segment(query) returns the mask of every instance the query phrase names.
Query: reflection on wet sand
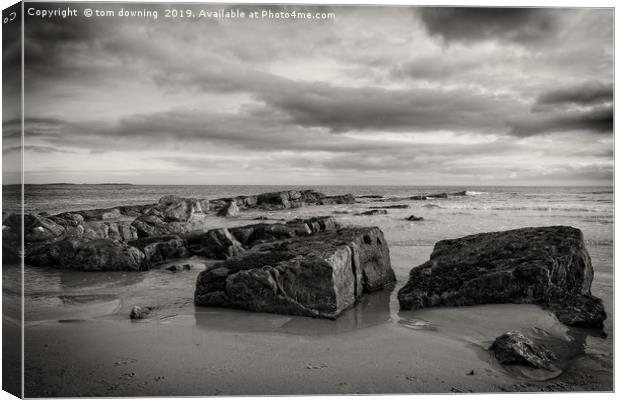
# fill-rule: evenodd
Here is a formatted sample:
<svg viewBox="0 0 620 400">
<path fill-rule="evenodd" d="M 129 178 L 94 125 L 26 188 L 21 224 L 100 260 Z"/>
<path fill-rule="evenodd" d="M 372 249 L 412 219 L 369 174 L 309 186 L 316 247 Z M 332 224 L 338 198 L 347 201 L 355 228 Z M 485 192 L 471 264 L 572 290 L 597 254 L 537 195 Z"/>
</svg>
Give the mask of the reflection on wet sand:
<svg viewBox="0 0 620 400">
<path fill-rule="evenodd" d="M 248 332 L 267 332 L 306 335 L 325 335 L 342 333 L 390 322 L 390 297 L 394 287 L 390 287 L 382 291 L 365 296 L 355 307 L 345 312 L 336 320 L 332 320 L 304 317 L 250 312 L 239 310 L 205 307 L 196 307 L 194 316 L 197 327 L 211 330 L 224 330 Z"/>
</svg>

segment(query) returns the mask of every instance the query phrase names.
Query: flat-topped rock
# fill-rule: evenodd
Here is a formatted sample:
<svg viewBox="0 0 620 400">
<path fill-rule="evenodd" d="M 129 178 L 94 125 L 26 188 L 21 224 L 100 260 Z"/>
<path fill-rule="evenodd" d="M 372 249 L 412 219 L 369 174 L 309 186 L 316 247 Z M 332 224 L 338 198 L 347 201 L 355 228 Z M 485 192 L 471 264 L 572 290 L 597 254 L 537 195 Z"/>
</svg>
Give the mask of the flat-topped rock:
<svg viewBox="0 0 620 400">
<path fill-rule="evenodd" d="M 288 239 L 261 246 L 259 250 L 251 250 L 242 255 L 214 265 L 198 275 L 194 299 L 196 305 L 239 308 L 252 311 L 326 318 L 336 318 L 345 310 L 355 305 L 356 301 L 366 293 L 382 289 L 396 280 L 390 263 L 389 250 L 383 234 L 378 227 L 362 228 L 354 227 L 316 233 L 309 236 Z"/>
<path fill-rule="evenodd" d="M 537 303 L 555 312 L 562 321 L 570 325 L 601 327 L 606 316 L 602 304 L 589 293 L 593 275 L 593 269 L 580 229 L 564 226 L 546 227 L 525 228 L 499 232 L 483 233 L 456 239 L 439 241 L 435 246 L 429 261 L 411 270 L 408 283 L 398 292 L 398 299 L 402 310 L 413 310 L 426 307 L 455 306 L 500 303 Z"/>
<path fill-rule="evenodd" d="M 222 228 L 210 230 L 202 235 L 194 235 L 188 240 L 192 253 L 215 259 L 227 259 L 241 254 L 255 245 L 302 236 L 308 236 L 316 233 L 338 229 L 340 225 L 331 217 L 312 217 L 314 218 L 292 220 L 285 223 L 263 223 L 231 228 Z"/>
</svg>

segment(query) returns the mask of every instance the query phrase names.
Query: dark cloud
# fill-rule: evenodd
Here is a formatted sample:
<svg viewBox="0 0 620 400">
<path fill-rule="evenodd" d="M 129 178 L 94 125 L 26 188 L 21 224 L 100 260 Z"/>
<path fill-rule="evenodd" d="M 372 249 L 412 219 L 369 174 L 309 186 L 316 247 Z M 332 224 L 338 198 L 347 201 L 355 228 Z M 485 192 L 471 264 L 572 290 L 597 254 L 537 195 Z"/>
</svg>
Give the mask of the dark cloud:
<svg viewBox="0 0 620 400">
<path fill-rule="evenodd" d="M 601 134 L 610 134 L 613 130 L 613 108 L 605 106 L 583 111 L 567 111 L 555 113 L 547 113 L 543 114 L 533 113 L 525 116 L 520 119 L 512 119 L 507 122 L 511 129 L 510 132 L 513 135 L 523 137 L 556 132 L 585 130 L 592 133 Z"/>
<path fill-rule="evenodd" d="M 420 8 L 419 15 L 431 35 L 438 35 L 447 41 L 464 42 L 482 40 L 505 40 L 524 43 L 537 41 L 548 37 L 553 34 L 556 28 L 555 12 L 550 10 L 537 8 L 461 8 L 446 7 L 442 8 Z"/>
<path fill-rule="evenodd" d="M 604 83 L 596 81 L 589 81 L 577 85 L 550 90 L 541 94 L 536 101 L 536 105 L 550 105 L 571 103 L 581 105 L 588 105 L 598 103 L 610 102 L 613 101 L 614 92 L 613 91 L 613 84 L 609 83 Z"/>
</svg>

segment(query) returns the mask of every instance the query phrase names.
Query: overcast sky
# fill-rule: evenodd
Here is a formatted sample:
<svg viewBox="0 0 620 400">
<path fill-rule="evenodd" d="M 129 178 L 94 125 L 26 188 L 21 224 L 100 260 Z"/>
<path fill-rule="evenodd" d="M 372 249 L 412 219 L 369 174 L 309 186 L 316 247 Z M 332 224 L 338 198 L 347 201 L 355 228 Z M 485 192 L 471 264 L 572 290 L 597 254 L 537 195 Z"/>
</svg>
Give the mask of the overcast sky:
<svg viewBox="0 0 620 400">
<path fill-rule="evenodd" d="M 336 13 L 336 21 L 230 20 L 176 20 L 156 19 L 82 18 L 40 21 L 30 17 L 26 23 L 26 181 L 32 183 L 69 182 L 79 183 L 120 182 L 155 184 L 272 184 L 549 185 L 611 185 L 613 170 L 613 15 L 611 10 L 493 9 L 339 7 L 320 10 Z M 19 127 L 5 117 L 3 156 L 10 160 L 18 155 L 15 140 Z"/>
</svg>

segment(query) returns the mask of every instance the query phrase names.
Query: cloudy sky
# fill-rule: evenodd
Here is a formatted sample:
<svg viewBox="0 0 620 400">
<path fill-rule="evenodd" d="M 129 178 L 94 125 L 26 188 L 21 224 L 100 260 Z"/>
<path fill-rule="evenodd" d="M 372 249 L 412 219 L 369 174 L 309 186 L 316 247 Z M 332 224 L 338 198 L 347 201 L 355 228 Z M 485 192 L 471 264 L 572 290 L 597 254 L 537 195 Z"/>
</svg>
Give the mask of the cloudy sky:
<svg viewBox="0 0 620 400">
<path fill-rule="evenodd" d="M 153 184 L 258 184 L 579 185 L 613 184 L 613 11 L 602 9 L 494 9 L 375 7 L 320 8 L 336 14 L 336 21 L 163 19 L 161 6 L 158 20 L 118 18 L 48 20 L 26 19 L 26 148 L 26 181 L 32 183 L 67 182 L 83 183 L 122 182 Z M 4 158 L 17 158 L 18 124 L 4 116 Z M 124 3 L 109 9 L 129 8 Z M 215 10 L 222 6 L 194 7 Z"/>
</svg>

